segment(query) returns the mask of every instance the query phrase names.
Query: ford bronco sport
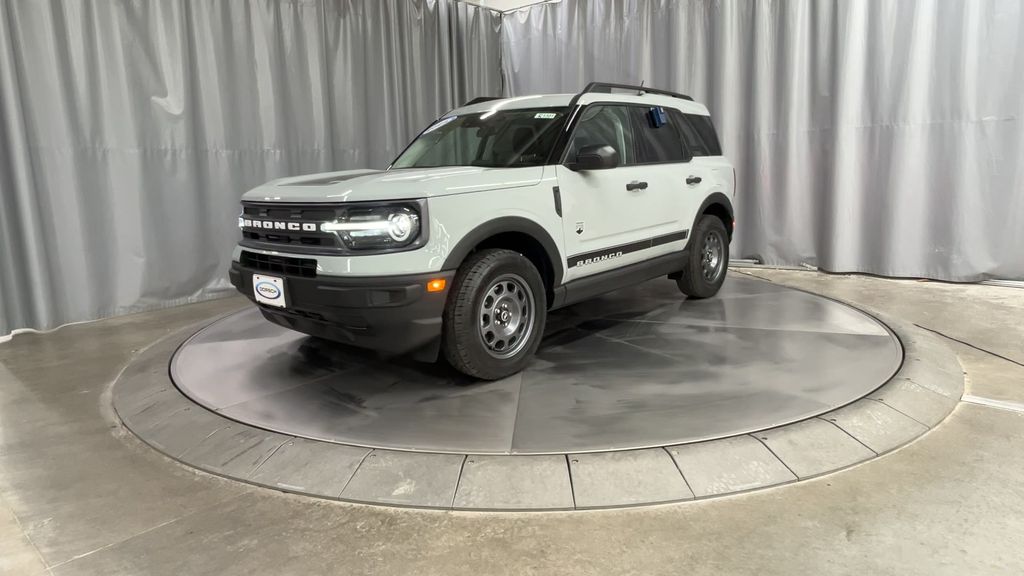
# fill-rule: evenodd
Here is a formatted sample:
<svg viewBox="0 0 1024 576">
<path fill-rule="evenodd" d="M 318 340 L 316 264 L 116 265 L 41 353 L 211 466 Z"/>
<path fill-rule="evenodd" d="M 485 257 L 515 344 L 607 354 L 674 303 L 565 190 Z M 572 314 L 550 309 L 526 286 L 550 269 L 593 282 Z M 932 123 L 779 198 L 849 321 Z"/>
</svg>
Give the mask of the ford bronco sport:
<svg viewBox="0 0 1024 576">
<path fill-rule="evenodd" d="M 352 170 L 273 180 L 244 194 L 238 224 L 243 235 L 234 252 L 230 276 L 237 289 L 254 301 L 267 319 L 292 330 L 390 354 L 412 353 L 420 360 L 436 360 L 440 354 L 460 372 L 482 379 L 500 379 L 524 368 L 542 339 L 547 312 L 626 286 L 666 275 L 691 299 L 715 296 L 726 275 L 733 225 L 734 169 L 723 155 L 707 109 L 687 96 L 665 90 L 592 82 L 579 94 L 476 99 L 448 113 L 426 128 L 386 170 Z"/>
</svg>

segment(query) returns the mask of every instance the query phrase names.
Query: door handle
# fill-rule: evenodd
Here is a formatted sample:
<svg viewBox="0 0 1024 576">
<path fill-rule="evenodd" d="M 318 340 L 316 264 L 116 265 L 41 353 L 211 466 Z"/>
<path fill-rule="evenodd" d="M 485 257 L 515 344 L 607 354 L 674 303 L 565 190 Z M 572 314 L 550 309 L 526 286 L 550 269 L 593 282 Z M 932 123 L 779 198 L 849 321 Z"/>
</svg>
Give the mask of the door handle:
<svg viewBox="0 0 1024 576">
<path fill-rule="evenodd" d="M 686 178 L 686 183 L 689 185 L 695 185 L 701 183 L 702 179 L 702 178 L 698 176 L 694 176 L 690 176 Z"/>
<path fill-rule="evenodd" d="M 633 181 L 626 184 L 626 191 L 643 190 L 648 187 L 648 182 L 637 181 Z"/>
</svg>

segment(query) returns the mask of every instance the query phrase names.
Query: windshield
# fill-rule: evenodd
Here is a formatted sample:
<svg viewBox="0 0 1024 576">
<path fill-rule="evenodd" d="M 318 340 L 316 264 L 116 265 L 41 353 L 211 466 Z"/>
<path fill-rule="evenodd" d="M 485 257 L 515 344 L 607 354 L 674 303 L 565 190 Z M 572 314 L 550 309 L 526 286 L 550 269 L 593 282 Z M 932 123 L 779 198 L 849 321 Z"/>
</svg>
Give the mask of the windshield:
<svg viewBox="0 0 1024 576">
<path fill-rule="evenodd" d="M 401 155 L 393 164 L 391 168 L 418 168 L 454 166 L 509 167 L 538 166 L 544 164 L 557 136 L 566 108 L 545 108 L 541 109 L 517 109 L 476 113 L 444 117 L 425 130 Z"/>
</svg>

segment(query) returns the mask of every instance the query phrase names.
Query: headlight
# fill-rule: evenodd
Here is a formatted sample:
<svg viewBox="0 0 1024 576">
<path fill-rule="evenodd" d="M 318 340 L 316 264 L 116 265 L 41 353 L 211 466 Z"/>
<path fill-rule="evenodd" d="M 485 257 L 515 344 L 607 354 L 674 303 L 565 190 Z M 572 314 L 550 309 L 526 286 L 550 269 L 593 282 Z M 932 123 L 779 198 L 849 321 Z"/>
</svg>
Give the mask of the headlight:
<svg viewBox="0 0 1024 576">
<path fill-rule="evenodd" d="M 419 212 L 412 205 L 380 205 L 376 206 L 354 206 L 345 208 L 343 212 L 335 221 L 323 223 L 321 227 L 322 232 L 336 233 L 348 249 L 355 250 L 382 250 L 405 247 L 416 241 L 420 235 L 421 224 Z"/>
</svg>

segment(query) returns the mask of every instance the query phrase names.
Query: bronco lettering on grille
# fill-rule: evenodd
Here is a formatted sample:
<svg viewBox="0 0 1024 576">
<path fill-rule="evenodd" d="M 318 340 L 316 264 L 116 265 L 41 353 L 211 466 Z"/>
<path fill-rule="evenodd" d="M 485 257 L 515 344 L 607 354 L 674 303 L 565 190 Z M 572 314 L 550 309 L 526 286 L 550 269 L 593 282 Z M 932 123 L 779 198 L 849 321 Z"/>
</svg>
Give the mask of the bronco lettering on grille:
<svg viewBox="0 0 1024 576">
<path fill-rule="evenodd" d="M 318 230 L 318 223 L 296 222 L 287 222 L 263 220 L 242 219 L 243 227 L 263 229 L 266 230 L 279 230 L 294 231 L 315 232 Z"/>
</svg>

